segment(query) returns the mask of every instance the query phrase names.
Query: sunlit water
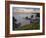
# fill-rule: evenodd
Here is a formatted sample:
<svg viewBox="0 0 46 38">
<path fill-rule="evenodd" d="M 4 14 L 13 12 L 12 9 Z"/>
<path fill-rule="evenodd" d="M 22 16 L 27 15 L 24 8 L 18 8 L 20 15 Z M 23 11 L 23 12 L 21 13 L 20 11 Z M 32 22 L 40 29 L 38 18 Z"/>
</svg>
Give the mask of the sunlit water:
<svg viewBox="0 0 46 38">
<path fill-rule="evenodd" d="M 30 20 L 26 20 L 25 18 L 27 15 L 30 19 L 31 15 L 32 14 L 16 14 L 13 16 L 17 19 L 17 23 L 21 23 L 21 27 L 22 26 L 26 24 L 30 24 Z"/>
</svg>

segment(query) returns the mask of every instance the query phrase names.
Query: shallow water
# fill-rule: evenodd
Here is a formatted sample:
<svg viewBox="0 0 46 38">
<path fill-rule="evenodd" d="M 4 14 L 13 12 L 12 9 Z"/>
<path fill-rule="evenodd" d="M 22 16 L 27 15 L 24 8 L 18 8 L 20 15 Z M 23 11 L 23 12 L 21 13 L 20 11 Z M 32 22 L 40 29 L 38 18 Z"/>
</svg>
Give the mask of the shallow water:
<svg viewBox="0 0 46 38">
<path fill-rule="evenodd" d="M 21 19 L 18 19 L 17 23 L 21 23 L 21 27 L 22 26 L 26 24 L 30 24 L 30 20 L 27 20 L 23 18 L 19 18 Z"/>
</svg>

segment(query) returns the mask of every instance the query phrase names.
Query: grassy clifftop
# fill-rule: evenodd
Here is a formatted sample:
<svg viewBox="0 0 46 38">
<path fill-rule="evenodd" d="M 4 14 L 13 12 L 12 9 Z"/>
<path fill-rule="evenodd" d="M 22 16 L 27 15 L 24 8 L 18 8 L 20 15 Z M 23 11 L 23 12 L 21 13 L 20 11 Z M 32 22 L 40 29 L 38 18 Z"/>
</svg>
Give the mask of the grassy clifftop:
<svg viewBox="0 0 46 38">
<path fill-rule="evenodd" d="M 32 24 L 28 24 L 24 25 L 17 29 L 15 30 L 39 30 L 40 28 L 40 24 L 38 23 L 30 23 Z"/>
</svg>

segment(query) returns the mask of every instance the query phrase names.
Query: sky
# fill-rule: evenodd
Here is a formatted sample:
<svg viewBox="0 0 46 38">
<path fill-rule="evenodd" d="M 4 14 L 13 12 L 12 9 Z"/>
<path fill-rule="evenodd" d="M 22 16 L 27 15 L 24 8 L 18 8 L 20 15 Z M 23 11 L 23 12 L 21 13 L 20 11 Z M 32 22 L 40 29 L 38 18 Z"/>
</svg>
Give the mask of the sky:
<svg viewBox="0 0 46 38">
<path fill-rule="evenodd" d="M 36 10 L 40 10 L 40 8 L 31 8 L 27 7 L 29 8 L 25 7 L 13 7 L 13 10 L 17 10 L 24 9 L 31 9 Z"/>
<path fill-rule="evenodd" d="M 29 7 L 31 8 L 27 7 L 13 7 L 12 11 L 13 9 L 13 12 L 17 12 L 20 13 L 18 12 L 23 13 L 21 12 L 25 13 L 23 12 L 27 13 L 34 12 L 39 12 L 40 10 L 40 8 L 33 8 Z"/>
</svg>

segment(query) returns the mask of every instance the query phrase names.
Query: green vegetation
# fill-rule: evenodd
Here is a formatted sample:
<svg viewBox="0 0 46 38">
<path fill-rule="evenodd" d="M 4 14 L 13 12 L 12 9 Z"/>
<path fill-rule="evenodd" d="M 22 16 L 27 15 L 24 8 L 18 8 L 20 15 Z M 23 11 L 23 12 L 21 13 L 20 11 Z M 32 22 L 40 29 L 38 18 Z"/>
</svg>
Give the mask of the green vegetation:
<svg viewBox="0 0 46 38">
<path fill-rule="evenodd" d="M 39 30 L 40 28 L 40 24 L 38 23 L 30 23 L 32 24 L 28 24 L 24 25 L 17 29 L 15 30 Z"/>
</svg>

